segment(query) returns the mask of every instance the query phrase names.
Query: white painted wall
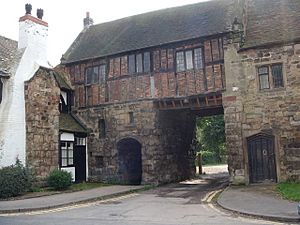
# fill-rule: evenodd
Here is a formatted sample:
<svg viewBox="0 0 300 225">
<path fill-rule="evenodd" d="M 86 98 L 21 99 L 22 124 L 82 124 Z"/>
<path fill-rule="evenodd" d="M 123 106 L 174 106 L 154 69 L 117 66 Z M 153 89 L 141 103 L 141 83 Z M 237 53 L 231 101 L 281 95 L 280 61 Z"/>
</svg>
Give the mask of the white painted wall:
<svg viewBox="0 0 300 225">
<path fill-rule="evenodd" d="M 18 54 L 22 54 L 20 62 L 16 62 L 15 66 L 11 71 L 11 77 L 4 84 L 4 91 L 3 100 L 0 106 L 0 167 L 7 166 L 15 163 L 16 157 L 17 157 L 25 164 L 26 133 L 25 116 L 24 84 L 25 81 L 29 80 L 33 76 L 40 66 L 49 67 L 47 60 L 46 46 L 48 27 L 47 29 L 42 25 L 34 23 L 31 21 L 28 20 L 20 22 L 20 35 L 19 46 L 20 48 Z"/>
<path fill-rule="evenodd" d="M 74 141 L 75 140 L 74 135 L 73 133 L 62 133 L 60 137 L 60 140 L 63 141 Z"/>
<path fill-rule="evenodd" d="M 72 177 L 72 180 L 74 183 L 75 179 L 75 167 L 64 167 L 60 169 L 71 173 Z"/>
</svg>

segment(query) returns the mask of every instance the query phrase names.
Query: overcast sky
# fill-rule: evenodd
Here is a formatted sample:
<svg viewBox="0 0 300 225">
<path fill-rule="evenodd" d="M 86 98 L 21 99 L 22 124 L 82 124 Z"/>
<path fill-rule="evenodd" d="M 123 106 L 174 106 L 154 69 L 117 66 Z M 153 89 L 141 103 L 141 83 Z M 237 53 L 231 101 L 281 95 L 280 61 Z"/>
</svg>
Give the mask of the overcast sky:
<svg viewBox="0 0 300 225">
<path fill-rule="evenodd" d="M 48 53 L 48 57 L 51 64 L 54 65 L 58 64 L 62 54 L 64 53 L 83 28 L 83 19 L 87 11 L 91 12 L 89 17 L 93 18 L 95 24 L 106 22 L 125 17 L 155 10 L 194 3 L 206 0 L 151 0 L 149 1 L 137 0 L 59 0 L 5 0 L 5 3 L 2 3 L 0 17 L 0 35 L 16 40 L 18 40 L 18 19 L 25 14 L 25 4 L 28 3 L 32 4 L 32 15 L 36 17 L 36 9 L 40 8 L 44 9 L 44 15 L 43 20 L 49 23 Z"/>
</svg>

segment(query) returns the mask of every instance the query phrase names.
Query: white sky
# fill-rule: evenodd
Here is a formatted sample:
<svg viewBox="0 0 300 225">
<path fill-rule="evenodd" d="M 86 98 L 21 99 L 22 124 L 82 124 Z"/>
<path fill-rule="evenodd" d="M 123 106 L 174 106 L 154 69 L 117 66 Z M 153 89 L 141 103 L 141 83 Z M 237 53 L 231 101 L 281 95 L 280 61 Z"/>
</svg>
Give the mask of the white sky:
<svg viewBox="0 0 300 225">
<path fill-rule="evenodd" d="M 5 0 L 5 4 L 2 4 L 0 16 L 0 35 L 16 40 L 18 40 L 18 32 L 19 26 L 18 21 L 19 17 L 25 15 L 25 4 L 28 3 L 32 4 L 32 15 L 36 17 L 36 9 L 40 8 L 44 9 L 44 15 L 43 20 L 49 23 L 48 52 L 48 58 L 51 64 L 54 65 L 58 64 L 62 55 L 72 43 L 83 28 L 83 20 L 88 10 L 90 13 L 90 17 L 94 20 L 94 24 L 101 23 L 129 16 L 164 8 L 166 8 L 200 2 L 206 0 L 151 0 L 149 1 L 127 0 L 48 0 Z"/>
</svg>

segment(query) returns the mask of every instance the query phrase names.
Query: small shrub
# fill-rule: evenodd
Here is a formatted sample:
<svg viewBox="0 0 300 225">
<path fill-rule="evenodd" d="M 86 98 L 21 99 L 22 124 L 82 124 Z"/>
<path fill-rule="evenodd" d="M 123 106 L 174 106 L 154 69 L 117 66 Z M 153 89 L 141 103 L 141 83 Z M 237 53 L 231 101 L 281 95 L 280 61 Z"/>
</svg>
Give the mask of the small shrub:
<svg viewBox="0 0 300 225">
<path fill-rule="evenodd" d="M 1 168 L 0 171 L 0 198 L 7 198 L 16 196 L 21 194 L 27 191 L 27 190 L 31 188 L 33 179 L 32 175 L 29 169 L 28 168 L 23 166 L 21 162 L 17 158 L 16 164 L 6 167 Z"/>
<path fill-rule="evenodd" d="M 66 189 L 70 187 L 72 183 L 72 177 L 71 173 L 63 170 L 61 170 L 56 169 L 52 171 L 48 177 L 47 181 L 49 186 L 50 187 L 54 188 L 56 190 L 62 190 Z"/>
</svg>

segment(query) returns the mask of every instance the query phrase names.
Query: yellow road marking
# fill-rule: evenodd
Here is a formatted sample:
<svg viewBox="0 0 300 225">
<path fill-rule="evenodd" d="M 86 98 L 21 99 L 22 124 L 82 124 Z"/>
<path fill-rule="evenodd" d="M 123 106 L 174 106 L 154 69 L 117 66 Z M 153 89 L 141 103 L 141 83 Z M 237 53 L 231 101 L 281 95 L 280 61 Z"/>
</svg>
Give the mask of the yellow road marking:
<svg viewBox="0 0 300 225">
<path fill-rule="evenodd" d="M 117 197 L 104 200 L 94 201 L 96 202 L 85 203 L 81 203 L 73 205 L 55 208 L 54 209 L 42 210 L 27 212 L 16 213 L 12 213 L 0 214 L 1 217 L 8 217 L 26 215 L 32 216 L 35 215 L 39 215 L 49 213 L 53 213 L 58 212 L 75 209 L 86 207 L 103 204 L 103 203 L 114 202 L 122 200 L 139 195 L 140 194 L 134 193 L 130 194 L 129 194 Z"/>
</svg>

